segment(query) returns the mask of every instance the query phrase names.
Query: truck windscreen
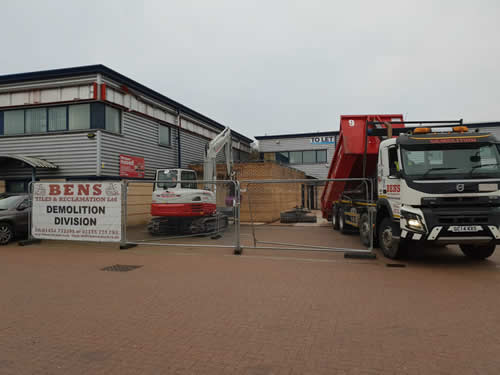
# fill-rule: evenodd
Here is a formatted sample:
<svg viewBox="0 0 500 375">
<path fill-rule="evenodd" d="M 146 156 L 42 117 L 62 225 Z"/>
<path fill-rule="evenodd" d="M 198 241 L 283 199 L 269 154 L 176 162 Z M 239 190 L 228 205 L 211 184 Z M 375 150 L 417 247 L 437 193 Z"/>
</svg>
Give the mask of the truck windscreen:
<svg viewBox="0 0 500 375">
<path fill-rule="evenodd" d="M 496 144 L 484 143 L 482 144 L 464 144 L 442 145 L 418 145 L 406 146 L 401 148 L 401 154 L 403 165 L 403 170 L 406 175 L 413 178 L 429 179 L 444 178 L 475 178 L 479 177 L 488 178 L 500 178 L 500 145 Z"/>
</svg>

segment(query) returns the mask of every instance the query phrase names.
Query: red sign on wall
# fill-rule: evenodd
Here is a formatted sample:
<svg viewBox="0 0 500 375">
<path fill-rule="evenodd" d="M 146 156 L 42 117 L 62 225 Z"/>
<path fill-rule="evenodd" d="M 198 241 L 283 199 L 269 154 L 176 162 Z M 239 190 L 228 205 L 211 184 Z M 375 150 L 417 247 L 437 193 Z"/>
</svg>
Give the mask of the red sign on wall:
<svg viewBox="0 0 500 375">
<path fill-rule="evenodd" d="M 125 155 L 120 155 L 120 176 L 123 177 L 140 178 L 144 178 L 145 174 L 145 163 L 144 158 L 140 157 L 131 156 Z"/>
</svg>

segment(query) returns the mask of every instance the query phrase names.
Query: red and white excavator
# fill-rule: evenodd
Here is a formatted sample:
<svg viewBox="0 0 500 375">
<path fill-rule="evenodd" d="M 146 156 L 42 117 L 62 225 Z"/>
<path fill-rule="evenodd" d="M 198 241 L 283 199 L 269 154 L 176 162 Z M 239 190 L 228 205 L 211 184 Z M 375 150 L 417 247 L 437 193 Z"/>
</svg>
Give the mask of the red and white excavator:
<svg viewBox="0 0 500 375">
<path fill-rule="evenodd" d="M 227 226 L 228 220 L 227 216 L 217 211 L 216 200 L 216 183 L 205 183 L 204 188 L 199 190 L 196 182 L 197 176 L 195 170 L 185 169 L 161 169 L 156 171 L 156 181 L 152 196 L 151 214 L 153 218 L 148 225 L 149 232 L 156 235 L 189 234 L 208 233 L 217 231 Z M 203 174 L 203 181 L 215 181 L 217 177 L 216 168 L 216 157 L 224 149 L 228 176 L 233 180 L 232 138 L 230 129 L 226 128 L 208 143 L 205 151 Z"/>
</svg>

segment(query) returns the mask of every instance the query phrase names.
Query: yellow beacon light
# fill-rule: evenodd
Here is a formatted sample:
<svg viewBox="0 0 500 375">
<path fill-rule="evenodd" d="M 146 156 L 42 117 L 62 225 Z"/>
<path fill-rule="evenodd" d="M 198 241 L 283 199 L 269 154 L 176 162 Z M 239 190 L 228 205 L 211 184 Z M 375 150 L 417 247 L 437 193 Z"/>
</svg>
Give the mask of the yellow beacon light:
<svg viewBox="0 0 500 375">
<path fill-rule="evenodd" d="M 467 126 L 456 126 L 454 127 L 453 128 L 453 132 L 457 132 L 461 133 L 468 132 L 468 130 L 469 130 Z"/>
<path fill-rule="evenodd" d="M 419 128 L 415 128 L 413 132 L 415 134 L 423 134 L 430 133 L 431 131 L 431 129 L 426 127 L 421 127 Z"/>
</svg>

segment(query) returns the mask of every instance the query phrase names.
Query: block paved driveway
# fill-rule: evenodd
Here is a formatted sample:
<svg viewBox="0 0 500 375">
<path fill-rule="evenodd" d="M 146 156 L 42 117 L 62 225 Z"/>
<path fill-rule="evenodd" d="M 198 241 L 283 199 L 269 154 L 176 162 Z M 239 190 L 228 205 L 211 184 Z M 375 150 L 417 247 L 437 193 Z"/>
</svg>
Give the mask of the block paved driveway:
<svg viewBox="0 0 500 375">
<path fill-rule="evenodd" d="M 385 260 L 345 260 L 341 254 L 248 251 L 239 257 L 224 249 L 164 248 L 146 246 L 119 252 L 115 245 L 79 244 L 47 241 L 35 246 L 21 247 L 14 244 L 0 248 L 0 374 L 371 374 L 499 374 L 500 367 L 500 254 L 485 262 L 469 262 L 455 249 L 443 249 L 426 256 L 417 256 L 405 262 L 407 268 L 387 268 Z M 144 266 L 129 272 L 103 272 L 100 268 L 117 263 Z M 303 236 L 312 234 L 310 228 L 295 228 L 293 232 Z"/>
</svg>

